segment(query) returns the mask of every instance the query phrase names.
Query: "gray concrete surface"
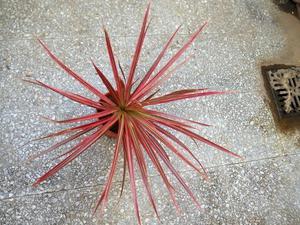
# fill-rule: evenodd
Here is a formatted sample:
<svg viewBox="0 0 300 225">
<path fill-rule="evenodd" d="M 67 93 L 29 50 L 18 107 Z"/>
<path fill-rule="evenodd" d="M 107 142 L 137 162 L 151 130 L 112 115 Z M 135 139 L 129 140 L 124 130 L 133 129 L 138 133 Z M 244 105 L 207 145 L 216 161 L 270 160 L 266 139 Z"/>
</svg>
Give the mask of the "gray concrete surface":
<svg viewBox="0 0 300 225">
<path fill-rule="evenodd" d="M 164 92 L 185 87 L 206 87 L 219 90 L 237 90 L 239 93 L 170 104 L 160 109 L 214 125 L 203 129 L 202 134 L 245 157 L 244 161 L 234 159 L 207 146 L 199 144 L 199 148 L 185 137 L 179 137 L 187 142 L 209 171 L 210 180 L 206 182 L 175 159 L 174 163 L 186 179 L 203 206 L 203 210 L 198 211 L 176 182 L 182 213 L 178 215 L 172 206 L 158 176 L 149 164 L 162 224 L 192 224 L 196 225 L 217 224 L 263 224 L 293 225 L 300 224 L 300 178 L 299 133 L 285 134 L 279 131 L 276 126 L 264 94 L 259 65 L 261 61 L 279 54 L 285 48 L 285 39 L 276 17 L 279 12 L 270 0 L 232 0 L 228 1 L 214 0 L 154 0 L 152 7 L 152 21 L 137 75 L 142 75 L 168 36 L 180 24 L 184 25 L 168 56 L 170 56 L 199 24 L 208 21 L 209 25 L 189 52 L 193 54 L 192 60 L 164 85 Z M 98 87 L 103 89 L 88 59 L 92 58 L 111 76 L 103 41 L 102 24 L 106 26 L 112 37 L 114 48 L 122 64 L 127 70 L 146 3 L 145 1 L 101 0 L 82 1 L 34 0 L 22 1 L 2 0 L 0 16 L 1 63 L 0 88 L 1 115 L 0 126 L 0 224 L 6 225 L 111 224 L 136 224 L 129 188 L 126 186 L 125 194 L 118 203 L 118 189 L 120 185 L 121 168 L 118 173 L 111 196 L 109 205 L 101 219 L 91 213 L 106 177 L 112 156 L 113 141 L 105 137 L 77 160 L 37 188 L 31 187 L 32 182 L 55 162 L 51 161 L 53 154 L 29 164 L 25 160 L 33 153 L 43 149 L 54 141 L 34 142 L 24 146 L 27 141 L 50 131 L 62 128 L 41 119 L 40 114 L 58 119 L 88 113 L 88 109 L 72 103 L 57 95 L 24 83 L 21 79 L 28 77 L 36 78 L 61 88 L 87 94 L 80 86 L 60 70 L 47 56 L 33 36 L 39 36 L 69 65 Z M 144 197 L 142 184 L 138 183 L 141 212 L 143 224 L 160 224 Z"/>
</svg>

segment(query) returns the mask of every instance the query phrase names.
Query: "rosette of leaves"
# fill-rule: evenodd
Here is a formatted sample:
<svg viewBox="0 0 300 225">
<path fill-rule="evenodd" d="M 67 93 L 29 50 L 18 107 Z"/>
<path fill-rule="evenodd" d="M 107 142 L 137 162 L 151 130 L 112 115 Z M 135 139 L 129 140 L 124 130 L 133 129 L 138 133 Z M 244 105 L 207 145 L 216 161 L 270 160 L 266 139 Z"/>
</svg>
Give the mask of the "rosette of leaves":
<svg viewBox="0 0 300 225">
<path fill-rule="evenodd" d="M 107 180 L 95 208 L 103 208 L 107 203 L 118 161 L 122 153 L 124 163 L 123 178 L 121 194 L 123 190 L 126 172 L 128 172 L 135 212 L 138 222 L 141 223 L 136 186 L 136 171 L 139 171 L 149 200 L 157 216 L 158 212 L 149 182 L 149 178 L 145 159 L 148 158 L 153 164 L 164 183 L 174 205 L 178 208 L 175 196 L 175 190 L 166 174 L 165 167 L 169 170 L 183 187 L 198 207 L 200 205 L 182 177 L 170 161 L 169 154 L 173 153 L 181 160 L 205 178 L 207 178 L 205 170 L 188 146 L 175 136 L 170 130 L 182 133 L 190 138 L 204 143 L 238 158 L 238 155 L 211 141 L 199 135 L 196 131 L 199 127 L 208 125 L 152 109 L 147 107 L 181 100 L 225 93 L 206 89 L 187 89 L 179 90 L 157 97 L 157 87 L 188 59 L 178 62 L 179 59 L 200 34 L 206 23 L 198 28 L 175 54 L 170 57 L 162 67 L 160 63 L 178 32 L 179 28 L 173 33 L 162 48 L 159 54 L 154 60 L 152 65 L 140 80 L 135 80 L 136 70 L 144 41 L 149 25 L 149 19 L 150 3 L 145 13 L 128 74 L 126 76 L 117 63 L 108 33 L 104 30 L 107 51 L 114 79 L 114 82 L 109 81 L 104 73 L 92 62 L 101 82 L 105 85 L 107 91 L 103 92 L 86 81 L 77 73 L 68 67 L 48 49 L 44 42 L 38 40 L 50 57 L 69 75 L 77 80 L 85 88 L 99 99 L 96 101 L 78 94 L 59 89 L 37 80 L 25 80 L 55 92 L 73 101 L 95 109 L 94 113 L 87 115 L 53 122 L 61 124 L 74 124 L 69 128 L 47 135 L 41 139 L 64 135 L 68 135 L 68 137 L 32 157 L 32 159 L 53 151 L 66 144 L 79 139 L 79 142 L 59 156 L 61 161 L 40 177 L 34 182 L 35 186 L 52 176 L 79 156 L 104 135 L 115 138 L 116 142 L 112 161 Z M 135 160 L 138 168 L 134 168 Z M 81 121 L 81 125 L 76 124 Z"/>
</svg>

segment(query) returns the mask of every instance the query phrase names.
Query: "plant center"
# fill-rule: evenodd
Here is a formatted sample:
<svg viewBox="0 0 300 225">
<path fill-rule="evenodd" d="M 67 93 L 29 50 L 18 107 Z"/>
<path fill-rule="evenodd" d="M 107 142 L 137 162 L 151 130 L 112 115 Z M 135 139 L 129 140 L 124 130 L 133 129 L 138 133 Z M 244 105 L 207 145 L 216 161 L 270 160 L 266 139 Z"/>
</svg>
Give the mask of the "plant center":
<svg viewBox="0 0 300 225">
<path fill-rule="evenodd" d="M 109 130 L 110 131 L 105 134 L 110 137 L 115 138 L 118 132 L 119 124 L 118 120 L 117 122 L 112 125 L 109 129 Z M 108 93 L 104 94 L 111 100 L 113 100 L 112 96 Z M 123 111 L 125 111 L 125 106 L 120 106 L 120 110 Z M 110 116 L 110 115 L 106 116 L 101 118 L 102 119 L 104 119 Z M 102 110 L 97 109 L 97 112 L 101 112 Z M 100 103 L 104 101 L 100 100 L 99 103 L 100 101 Z"/>
</svg>

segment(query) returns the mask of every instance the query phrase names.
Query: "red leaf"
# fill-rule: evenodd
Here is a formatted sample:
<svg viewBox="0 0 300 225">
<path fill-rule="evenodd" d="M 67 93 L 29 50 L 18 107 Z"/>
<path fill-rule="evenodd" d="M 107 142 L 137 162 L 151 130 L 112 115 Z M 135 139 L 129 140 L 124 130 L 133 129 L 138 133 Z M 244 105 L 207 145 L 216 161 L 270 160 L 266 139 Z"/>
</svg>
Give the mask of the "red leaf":
<svg viewBox="0 0 300 225">
<path fill-rule="evenodd" d="M 53 54 L 43 42 L 39 39 L 38 40 L 39 42 L 44 48 L 50 57 L 64 70 L 78 81 L 85 87 L 93 93 L 95 94 L 108 103 L 114 105 L 114 103 L 110 100 L 97 89 L 84 80 L 84 79 L 69 68 Z"/>
<path fill-rule="evenodd" d="M 155 212 L 157 217 L 159 218 L 155 202 L 153 198 L 151 189 L 148 181 L 148 177 L 146 165 L 144 157 L 142 151 L 140 144 L 141 146 L 139 139 L 138 139 L 135 131 L 136 129 L 135 125 L 129 116 L 128 121 L 129 119 L 129 132 L 131 139 L 133 148 L 140 170 L 143 182 L 146 189 L 149 200 Z M 132 128 L 134 127 L 135 129 Z"/>
<path fill-rule="evenodd" d="M 62 135 L 70 133 L 74 131 L 80 130 L 84 130 L 89 128 L 93 128 L 101 125 L 105 123 L 111 119 L 112 118 L 105 118 L 94 122 L 82 125 L 74 127 L 67 128 L 57 132 L 49 134 L 45 136 L 35 139 L 33 140 L 40 140 L 48 138 Z"/>
<path fill-rule="evenodd" d="M 138 93 L 135 97 L 136 100 L 141 94 L 142 94 L 152 88 L 153 86 L 159 79 L 173 64 L 185 51 L 191 44 L 196 38 L 200 33 L 204 27 L 205 27 L 206 23 L 200 27 L 190 38 L 178 52 L 174 55 L 160 71 L 145 85 L 144 84 L 143 90 Z"/>
<path fill-rule="evenodd" d="M 49 148 L 38 153 L 30 157 L 29 160 L 31 161 L 45 154 L 49 153 L 54 150 L 60 147 L 61 146 L 66 144 L 72 141 L 86 133 L 96 128 L 97 127 L 92 127 L 85 129 L 67 138 L 62 141 L 57 143 Z"/>
<path fill-rule="evenodd" d="M 94 63 L 92 60 L 92 63 L 96 71 L 103 83 L 106 87 L 113 98 L 117 101 L 119 101 L 119 97 L 117 96 L 116 92 L 113 88 L 111 84 L 107 79 L 103 73 L 101 71 Z"/>
<path fill-rule="evenodd" d="M 39 178 L 34 182 L 33 186 L 37 186 L 37 185 L 56 173 L 62 168 L 72 161 L 81 154 L 89 147 L 97 141 L 110 127 L 112 125 L 117 121 L 117 117 L 115 117 L 111 119 L 111 121 L 106 124 L 101 128 L 100 128 L 95 132 L 91 135 L 85 138 L 78 144 L 73 148 L 74 151 L 68 156 L 63 160 Z"/>
<path fill-rule="evenodd" d="M 72 92 L 63 91 L 59 89 L 53 87 L 49 85 L 47 85 L 37 80 L 33 81 L 29 80 L 23 80 L 26 82 L 38 85 L 45 88 L 49 89 L 57 93 L 74 101 L 82 104 L 85 105 L 95 108 L 100 109 L 104 109 L 102 105 L 99 103 L 84 97 L 77 94 L 71 93 Z"/>
<path fill-rule="evenodd" d="M 123 136 L 124 130 L 124 116 L 121 116 L 121 119 L 119 125 L 119 130 L 117 138 L 117 142 L 115 148 L 114 154 L 111 167 L 108 178 L 107 182 L 103 191 L 100 197 L 96 206 L 95 210 L 100 206 L 103 200 L 104 200 L 106 204 L 107 200 L 110 188 L 111 188 L 113 177 L 115 173 L 116 168 L 119 155 L 120 147 Z"/>
<path fill-rule="evenodd" d="M 179 212 L 180 210 L 177 202 L 176 201 L 174 193 L 175 191 L 174 187 L 171 185 L 159 161 L 156 155 L 154 154 L 155 152 L 154 147 L 155 149 L 155 144 L 152 143 L 148 135 L 146 130 L 144 130 L 142 126 L 138 125 L 140 124 L 138 123 L 135 124 L 139 138 L 144 149 L 147 153 L 149 157 L 159 173 L 163 180 L 167 188 L 174 205 L 175 205 L 177 211 Z"/>
<path fill-rule="evenodd" d="M 182 94 L 172 94 L 172 93 L 162 96 L 145 101 L 143 103 L 144 106 L 150 105 L 154 105 L 158 104 L 167 103 L 174 101 L 178 101 L 179 100 L 192 98 L 199 97 L 214 95 L 217 95 L 226 93 L 227 92 L 213 91 L 209 91 L 205 92 L 199 91 L 201 92 L 197 92 Z"/>
<path fill-rule="evenodd" d="M 210 125 L 187 119 L 182 118 L 177 116 L 165 113 L 152 110 L 148 110 L 146 111 L 150 114 L 159 116 L 163 118 L 168 118 L 170 119 L 182 121 L 188 124 L 194 124 L 202 126 L 210 126 Z"/>
<path fill-rule="evenodd" d="M 105 37 L 107 49 L 108 52 L 111 65 L 114 76 L 115 81 L 117 86 L 117 91 L 120 96 L 121 93 L 121 82 L 120 77 L 119 77 L 117 68 L 115 60 L 114 55 L 111 44 L 109 36 L 105 28 L 104 29 Z"/>
<path fill-rule="evenodd" d="M 129 97 L 130 91 L 132 84 L 133 79 L 136 68 L 139 58 L 144 40 L 146 34 L 145 30 L 146 30 L 147 19 L 149 14 L 150 7 L 150 3 L 147 8 L 145 13 L 144 18 L 140 32 L 140 34 L 137 42 L 135 51 L 134 55 L 130 68 L 130 70 L 127 83 L 126 84 L 126 92 L 127 96 L 124 97 L 128 98 Z"/>
<path fill-rule="evenodd" d="M 172 42 L 175 36 L 180 28 L 180 26 L 179 26 L 170 38 L 152 65 L 149 70 L 143 78 L 138 86 L 132 95 L 132 99 L 134 100 L 136 95 L 143 89 L 146 83 L 150 77 L 151 75 L 157 67 L 159 63 L 165 54 L 166 51 Z"/>
<path fill-rule="evenodd" d="M 128 124 L 125 124 L 125 129 L 124 146 L 123 146 L 126 152 L 127 159 L 126 159 L 128 163 L 129 176 L 130 180 L 130 185 L 133 198 L 135 213 L 139 224 L 141 224 L 141 221 L 139 212 L 139 208 L 138 204 L 136 188 L 135 179 L 135 175 L 133 161 L 133 156 L 132 147 L 130 141 L 129 131 Z"/>
<path fill-rule="evenodd" d="M 169 127 L 173 128 L 173 129 L 178 131 L 190 137 L 198 140 L 204 143 L 222 151 L 233 156 L 240 158 L 243 158 L 237 154 L 232 152 L 221 146 L 199 135 L 183 127 L 178 126 L 168 123 L 166 123 L 161 120 L 159 121 L 157 121 L 157 122 Z"/>
<path fill-rule="evenodd" d="M 116 109 L 108 109 L 97 113 L 92 113 L 94 114 L 87 115 L 80 117 L 74 118 L 63 120 L 50 120 L 57 123 L 68 123 L 81 122 L 86 120 L 97 119 L 107 116 L 117 111 Z"/>
</svg>

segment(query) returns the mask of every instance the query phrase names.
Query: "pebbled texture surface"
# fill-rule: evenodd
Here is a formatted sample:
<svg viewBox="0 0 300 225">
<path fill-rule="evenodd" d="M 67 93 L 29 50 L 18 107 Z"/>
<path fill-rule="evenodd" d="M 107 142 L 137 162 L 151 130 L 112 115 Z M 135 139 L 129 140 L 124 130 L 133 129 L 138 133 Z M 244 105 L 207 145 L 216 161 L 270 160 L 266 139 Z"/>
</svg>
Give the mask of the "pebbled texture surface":
<svg viewBox="0 0 300 225">
<path fill-rule="evenodd" d="M 245 157 L 244 161 L 234 159 L 207 146 L 201 144 L 197 147 L 193 142 L 182 137 L 208 169 L 210 180 L 206 182 L 180 162 L 174 159 L 174 163 L 185 178 L 203 206 L 203 210 L 198 211 L 175 181 L 175 187 L 179 190 L 178 197 L 182 211 L 181 215 L 176 214 L 154 169 L 150 167 L 152 186 L 156 196 L 162 224 L 171 225 L 184 224 L 191 225 L 226 224 L 293 225 L 300 224 L 300 140 L 280 133 L 276 127 L 269 107 L 263 94 L 259 64 L 261 60 L 269 58 L 279 53 L 285 45 L 285 39 L 276 18 L 279 12 L 272 1 L 260 0 L 213 0 L 154 0 L 152 6 L 152 21 L 138 70 L 138 77 L 146 70 L 169 35 L 182 23 L 183 27 L 168 56 L 172 54 L 196 27 L 206 20 L 210 24 L 189 51 L 193 55 L 191 61 L 174 75 L 163 87 L 164 92 L 186 87 L 206 87 L 219 90 L 238 90 L 235 94 L 178 102 L 161 109 L 188 118 L 192 118 L 215 126 L 203 129 L 201 134 Z M 21 79 L 32 77 L 61 88 L 88 95 L 80 86 L 60 70 L 47 56 L 33 36 L 40 36 L 56 54 L 68 65 L 98 87 L 102 88 L 90 62 L 91 56 L 112 79 L 103 40 L 102 25 L 106 26 L 112 38 L 114 48 L 124 68 L 128 69 L 146 3 L 138 0 L 94 0 L 86 1 L 32 0 L 24 1 L 2 0 L 0 16 L 0 128 L 0 225 L 39 225 L 86 224 L 90 225 L 127 224 L 136 224 L 129 187 L 117 205 L 122 172 L 120 168 L 110 198 L 110 203 L 101 220 L 92 214 L 93 207 L 104 183 L 112 157 L 113 141 L 107 138 L 100 139 L 96 145 L 55 176 L 37 188 L 31 188 L 32 181 L 53 165 L 52 154 L 30 164 L 25 161 L 33 153 L 43 149 L 55 140 L 36 142 L 23 146 L 27 141 L 53 130 L 60 128 L 42 119 L 40 115 L 56 118 L 62 118 L 89 113 L 89 109 L 81 107 L 55 94 L 24 83 Z M 138 183 L 143 224 L 160 224 L 144 197 L 142 184 Z"/>
</svg>

